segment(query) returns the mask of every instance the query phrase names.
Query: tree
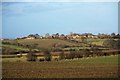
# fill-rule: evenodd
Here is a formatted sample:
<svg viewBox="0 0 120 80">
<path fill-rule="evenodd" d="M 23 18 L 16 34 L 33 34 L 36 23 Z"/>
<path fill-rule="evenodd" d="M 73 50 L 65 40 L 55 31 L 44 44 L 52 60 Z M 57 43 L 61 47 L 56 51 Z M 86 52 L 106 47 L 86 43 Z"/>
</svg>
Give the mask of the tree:
<svg viewBox="0 0 120 80">
<path fill-rule="evenodd" d="M 115 33 L 111 33 L 111 37 L 113 38 L 117 35 Z"/>
<path fill-rule="evenodd" d="M 56 33 L 55 36 L 55 38 L 59 38 L 59 33 Z"/>
<path fill-rule="evenodd" d="M 35 55 L 31 49 L 30 49 L 29 53 L 27 55 L 27 61 L 36 61 L 37 60 L 37 56 Z"/>
<path fill-rule="evenodd" d="M 90 55 L 93 56 L 100 56 L 101 54 L 101 53 L 99 49 L 99 48 L 92 46 L 94 47 L 91 47 Z M 89 52 L 88 51 L 88 53 L 89 53 Z"/>
<path fill-rule="evenodd" d="M 31 34 L 27 36 L 34 37 L 36 36 L 34 34 Z"/>
<path fill-rule="evenodd" d="M 45 61 L 51 61 L 52 57 L 49 51 L 47 50 L 45 50 L 44 53 Z"/>
<path fill-rule="evenodd" d="M 65 54 L 65 59 L 74 59 L 75 57 L 75 53 L 71 51 L 69 54 Z"/>
<path fill-rule="evenodd" d="M 31 45 L 27 45 L 29 49 L 29 53 L 27 55 L 27 61 L 36 61 L 37 59 L 37 57 L 34 53 L 33 49 L 37 47 L 38 44 L 33 44 Z"/>
<path fill-rule="evenodd" d="M 120 34 L 117 34 L 116 37 L 119 38 L 120 38 Z"/>
<path fill-rule="evenodd" d="M 59 55 L 59 59 L 61 60 L 65 58 L 64 53 L 64 51 L 62 51 Z"/>
<path fill-rule="evenodd" d="M 47 38 L 51 35 L 48 33 L 46 33 L 45 36 Z"/>
<path fill-rule="evenodd" d="M 63 34 L 61 34 L 61 36 L 66 36 Z"/>
<path fill-rule="evenodd" d="M 73 58 L 74 60 L 75 54 L 72 50 L 69 55 L 69 56 L 72 60 Z"/>
<path fill-rule="evenodd" d="M 40 36 L 37 34 L 33 35 L 36 36 L 34 37 L 38 39 Z"/>
</svg>

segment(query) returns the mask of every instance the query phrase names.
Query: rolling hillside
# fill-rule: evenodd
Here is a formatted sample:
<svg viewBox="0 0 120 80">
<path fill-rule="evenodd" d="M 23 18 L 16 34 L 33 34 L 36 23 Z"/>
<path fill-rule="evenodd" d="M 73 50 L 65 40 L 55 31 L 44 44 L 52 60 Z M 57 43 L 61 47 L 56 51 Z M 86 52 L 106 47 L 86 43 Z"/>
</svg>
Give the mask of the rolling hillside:
<svg viewBox="0 0 120 80">
<path fill-rule="evenodd" d="M 4 40 L 4 42 L 16 43 L 16 42 L 24 45 L 28 45 L 37 44 L 37 47 L 44 48 L 50 48 L 55 44 L 62 45 L 75 46 L 80 46 L 78 44 L 69 42 L 64 40 L 54 39 L 32 39 L 28 40 L 30 39 L 26 40 L 28 39 L 25 39 L 21 40 Z"/>
</svg>

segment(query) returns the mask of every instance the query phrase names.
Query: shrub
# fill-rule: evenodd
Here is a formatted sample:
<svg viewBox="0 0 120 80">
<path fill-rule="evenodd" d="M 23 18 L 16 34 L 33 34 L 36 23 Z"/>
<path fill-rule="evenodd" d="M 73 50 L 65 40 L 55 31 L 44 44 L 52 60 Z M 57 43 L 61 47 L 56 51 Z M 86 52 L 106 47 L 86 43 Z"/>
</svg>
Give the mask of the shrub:
<svg viewBox="0 0 120 80">
<path fill-rule="evenodd" d="M 65 54 L 64 58 L 65 56 L 65 59 L 70 59 L 69 54 Z"/>
<path fill-rule="evenodd" d="M 84 56 L 78 52 L 75 53 L 75 58 L 82 58 Z"/>
<path fill-rule="evenodd" d="M 69 55 L 70 59 L 73 59 L 75 57 L 75 53 L 71 51 Z"/>
<path fill-rule="evenodd" d="M 76 49 L 69 48 L 71 49 L 68 50 L 72 51 L 76 51 Z"/>
<path fill-rule="evenodd" d="M 75 57 L 75 53 L 71 51 L 69 54 L 65 54 L 65 59 L 74 59 Z"/>
<path fill-rule="evenodd" d="M 104 56 L 108 56 L 110 54 L 105 52 L 104 53 L 103 52 Z"/>
<path fill-rule="evenodd" d="M 45 62 L 46 61 L 51 61 L 52 57 L 49 51 L 48 50 L 44 51 Z"/>
<path fill-rule="evenodd" d="M 60 60 L 57 58 L 52 59 L 55 61 L 56 61 Z"/>
<path fill-rule="evenodd" d="M 37 60 L 37 56 L 31 51 L 29 51 L 29 53 L 27 55 L 27 61 L 36 61 Z"/>
<path fill-rule="evenodd" d="M 39 61 L 45 61 L 45 59 L 44 58 L 40 58 Z"/>
<path fill-rule="evenodd" d="M 71 46 L 68 45 L 62 45 L 62 48 L 67 48 Z"/>
<path fill-rule="evenodd" d="M 61 60 L 65 58 L 65 56 L 63 50 L 59 55 L 59 59 Z"/>
</svg>

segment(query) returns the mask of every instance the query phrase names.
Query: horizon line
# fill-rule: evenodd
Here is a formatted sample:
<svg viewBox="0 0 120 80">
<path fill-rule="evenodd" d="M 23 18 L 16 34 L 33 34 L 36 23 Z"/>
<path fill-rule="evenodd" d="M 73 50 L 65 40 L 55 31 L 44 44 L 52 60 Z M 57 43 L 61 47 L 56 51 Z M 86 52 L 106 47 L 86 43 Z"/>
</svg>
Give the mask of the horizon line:
<svg viewBox="0 0 120 80">
<path fill-rule="evenodd" d="M 110 35 L 113 33 L 117 34 L 115 35 L 119 34 L 120 34 L 120 33 L 116 32 L 118 33 L 114 32 L 108 33 L 96 33 L 96 34 L 88 32 L 84 33 L 78 33 L 72 32 L 74 34 L 87 34 L 85 33 L 95 35 L 101 34 L 105 34 Z M 37 34 L 40 36 L 45 36 L 47 33 L 43 34 L 36 33 L 32 33 L 27 35 L 21 36 L 22 37 L 28 36 L 32 34 L 34 35 Z M 15 39 L 20 37 L 16 37 L 12 38 L 13 37 L 9 38 L 11 37 L 7 38 L 8 37 L 4 38 L 2 35 L 2 38 L 0 38 L 1 39 Z M 68 33 L 68 34 L 56 32 L 60 35 L 62 34 L 66 35 L 69 35 L 71 32 Z M 57 34 L 55 33 L 51 33 L 53 34 L 48 33 L 50 35 Z"/>
</svg>

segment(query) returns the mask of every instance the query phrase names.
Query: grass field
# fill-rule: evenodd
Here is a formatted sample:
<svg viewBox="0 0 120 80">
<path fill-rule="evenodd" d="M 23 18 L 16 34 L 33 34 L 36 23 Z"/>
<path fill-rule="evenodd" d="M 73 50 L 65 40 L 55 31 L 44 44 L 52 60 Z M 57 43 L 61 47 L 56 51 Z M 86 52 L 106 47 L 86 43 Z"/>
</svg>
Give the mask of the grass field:
<svg viewBox="0 0 120 80">
<path fill-rule="evenodd" d="M 110 78 L 118 77 L 118 56 L 108 56 L 106 57 L 89 58 L 86 58 L 70 60 L 53 61 L 49 62 L 14 62 L 16 61 L 10 62 L 3 62 L 2 68 L 3 72 L 2 76 L 4 77 L 2 78 L 104 78 Z"/>
<path fill-rule="evenodd" d="M 88 47 L 81 43 L 82 44 L 79 44 L 71 42 L 65 40 L 53 39 L 32 39 L 34 40 L 30 39 L 32 40 L 22 39 L 24 40 L 6 40 L 2 41 L 5 42 L 16 43 L 16 42 L 24 45 L 28 45 L 37 44 L 37 47 L 40 48 L 49 48 L 47 49 L 51 48 L 50 49 L 52 48 L 54 44 L 58 44 L 59 45 L 60 44 L 61 45 L 76 46 L 80 46 L 80 45 L 83 47 L 73 47 L 63 48 L 63 50 L 68 50 L 73 49 L 77 50 L 82 49 L 90 49 L 90 47 Z M 102 45 L 105 40 L 106 39 L 86 39 L 87 43 L 92 44 L 101 45 L 102 47 Z M 1 45 L 7 47 L 9 47 L 15 49 L 19 51 L 20 50 L 27 51 L 30 49 L 26 48 L 25 48 L 18 46 L 6 44 Z M 81 41 L 81 39 L 80 39 L 76 39 L 74 40 Z"/>
<path fill-rule="evenodd" d="M 87 39 L 87 42 L 91 44 L 94 44 L 102 46 L 104 41 L 107 39 Z"/>
<path fill-rule="evenodd" d="M 22 47 L 13 45 L 5 44 L 4 44 L 0 45 L 0 46 L 7 47 L 14 49 L 16 49 L 16 51 L 21 51 L 19 50 L 28 51 L 30 50 L 27 48 Z"/>
<path fill-rule="evenodd" d="M 55 44 L 68 45 L 70 46 L 77 45 L 79 44 L 71 43 L 67 41 L 56 39 L 32 39 L 34 40 L 30 39 L 32 40 L 26 40 L 22 39 L 24 40 L 15 40 L 17 41 L 11 40 L 5 40 L 5 42 L 8 42 L 13 43 L 17 42 L 21 44 L 28 45 L 34 44 L 38 44 L 38 47 L 43 48 L 49 48 L 53 46 L 53 44 L 57 43 Z"/>
<path fill-rule="evenodd" d="M 86 39 L 86 43 L 90 44 L 94 44 L 98 45 L 103 46 L 103 42 L 107 39 Z M 74 39 L 74 40 L 82 42 L 82 40 L 80 39 Z"/>
</svg>

